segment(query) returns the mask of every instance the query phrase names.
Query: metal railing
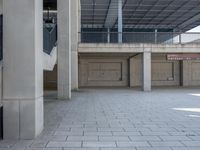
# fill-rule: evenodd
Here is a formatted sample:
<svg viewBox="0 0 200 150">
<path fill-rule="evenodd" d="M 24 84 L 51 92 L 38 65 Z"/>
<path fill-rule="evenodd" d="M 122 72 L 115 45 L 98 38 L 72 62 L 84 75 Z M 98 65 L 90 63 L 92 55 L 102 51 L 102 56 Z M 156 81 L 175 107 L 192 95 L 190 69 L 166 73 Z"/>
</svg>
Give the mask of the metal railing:
<svg viewBox="0 0 200 150">
<path fill-rule="evenodd" d="M 43 46 L 44 52 L 50 55 L 51 53 L 51 52 L 56 45 L 57 43 L 57 26 L 56 24 L 48 23 L 46 24 L 44 24 L 43 31 L 43 39 L 44 37 L 43 43 L 44 41 Z"/>
<path fill-rule="evenodd" d="M 175 32 L 122 32 L 124 33 L 113 32 L 107 33 L 109 32 L 80 32 L 79 35 L 79 42 L 82 43 L 119 43 L 118 40 L 118 35 L 122 33 L 123 39 L 122 43 L 136 43 L 163 44 L 183 44 L 196 43 L 200 44 L 200 32 L 187 32 L 183 33 Z"/>
</svg>

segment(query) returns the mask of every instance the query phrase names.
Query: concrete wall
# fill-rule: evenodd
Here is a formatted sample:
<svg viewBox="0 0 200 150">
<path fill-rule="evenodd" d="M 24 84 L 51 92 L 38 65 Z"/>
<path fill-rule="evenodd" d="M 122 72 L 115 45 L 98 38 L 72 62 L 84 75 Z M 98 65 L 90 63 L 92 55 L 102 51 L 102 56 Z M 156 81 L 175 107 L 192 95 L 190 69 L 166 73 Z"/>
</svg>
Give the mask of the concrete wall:
<svg viewBox="0 0 200 150">
<path fill-rule="evenodd" d="M 179 61 L 167 61 L 166 58 L 166 54 L 152 54 L 152 64 L 151 62 L 152 68 L 152 86 L 176 86 L 180 85 L 180 65 Z M 137 86 L 141 86 L 142 84 L 142 56 L 141 54 L 131 59 L 130 68 L 130 86 L 132 87 Z"/>
<path fill-rule="evenodd" d="M 101 57 L 96 56 L 92 57 L 81 57 L 79 61 L 79 85 L 80 87 L 87 86 L 85 87 L 96 86 L 120 86 L 118 87 L 124 86 L 128 86 L 128 63 L 127 58 L 117 57 L 112 58 L 106 57 Z"/>
<path fill-rule="evenodd" d="M 120 86 L 141 87 L 142 85 L 143 76 L 142 63 L 142 53 L 138 54 L 121 54 L 80 54 L 79 63 L 79 87 L 100 86 Z M 181 86 L 179 85 L 188 86 L 200 86 L 200 61 L 168 61 L 166 54 L 157 54 L 153 53 L 152 56 L 151 70 L 152 80 L 152 86 Z M 53 72 L 45 72 L 45 89 L 52 90 L 56 90 L 56 81 L 57 83 L 56 74 L 56 67 Z M 120 73 L 121 68 L 121 75 Z M 122 78 L 122 80 L 119 79 Z"/>
<path fill-rule="evenodd" d="M 182 86 L 200 86 L 200 61 L 182 61 L 181 66 L 182 79 L 181 82 Z"/>
<path fill-rule="evenodd" d="M 142 53 L 138 54 L 126 54 L 116 57 L 113 54 L 108 57 L 108 54 L 83 54 L 80 55 L 79 64 L 79 83 L 81 87 L 86 86 L 126 86 L 135 87 L 142 86 L 143 76 L 143 63 L 142 59 L 143 57 Z M 195 86 L 200 85 L 200 61 L 183 61 L 183 63 L 180 61 L 167 61 L 167 54 L 152 54 L 151 72 L 152 86 L 180 86 L 182 81 L 183 86 Z M 123 68 L 121 74 L 123 78 L 123 81 L 115 80 L 120 77 L 116 75 L 120 68 L 117 64 L 121 64 Z M 106 66 L 107 70 L 103 69 L 102 70 L 103 66 Z M 114 70 L 115 74 L 110 73 Z M 102 72 L 103 76 L 100 76 Z M 182 70 L 181 68 L 182 65 Z"/>
<path fill-rule="evenodd" d="M 44 90 L 55 90 L 53 91 L 57 90 L 57 66 L 56 64 L 53 70 L 54 71 L 44 71 Z"/>
<path fill-rule="evenodd" d="M 140 54 L 136 55 L 137 56 L 131 58 L 130 61 L 130 85 L 131 87 L 140 86 L 142 85 L 142 54 Z"/>
<path fill-rule="evenodd" d="M 144 49 L 149 49 L 149 52 L 156 53 L 199 53 L 200 45 L 198 44 L 105 44 L 107 43 L 101 44 L 81 44 L 83 43 L 79 44 L 79 48 L 78 49 L 79 53 L 142 53 L 146 50 Z"/>
<path fill-rule="evenodd" d="M 164 54 L 153 54 L 152 57 L 152 86 L 163 86 L 161 85 L 168 86 L 179 86 L 180 84 L 180 62 L 178 61 L 167 61 L 166 58 L 167 56 Z"/>
</svg>

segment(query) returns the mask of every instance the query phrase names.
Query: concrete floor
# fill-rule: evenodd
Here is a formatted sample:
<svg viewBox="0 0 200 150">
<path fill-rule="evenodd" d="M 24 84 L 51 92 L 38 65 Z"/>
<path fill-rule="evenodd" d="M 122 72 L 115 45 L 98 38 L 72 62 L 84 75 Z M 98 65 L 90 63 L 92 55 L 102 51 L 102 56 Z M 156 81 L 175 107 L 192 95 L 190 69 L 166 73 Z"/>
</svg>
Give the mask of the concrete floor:
<svg viewBox="0 0 200 150">
<path fill-rule="evenodd" d="M 200 89 L 175 89 L 156 89 L 149 93 L 138 91 L 131 89 L 98 89 L 94 90 L 90 89 L 83 89 L 78 92 L 73 92 L 73 99 L 70 101 L 51 100 L 49 97 L 45 104 L 45 127 L 44 131 L 37 139 L 29 141 L 0 141 L 0 150 L 54 150 L 137 150 L 200 150 Z"/>
</svg>

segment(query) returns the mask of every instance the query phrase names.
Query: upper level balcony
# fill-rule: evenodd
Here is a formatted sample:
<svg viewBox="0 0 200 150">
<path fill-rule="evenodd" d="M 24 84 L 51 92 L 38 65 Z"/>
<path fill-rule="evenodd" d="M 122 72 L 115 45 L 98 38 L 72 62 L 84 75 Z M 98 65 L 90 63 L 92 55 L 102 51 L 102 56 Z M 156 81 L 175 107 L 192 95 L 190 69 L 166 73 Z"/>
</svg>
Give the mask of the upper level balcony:
<svg viewBox="0 0 200 150">
<path fill-rule="evenodd" d="M 83 32 L 79 33 L 79 53 L 116 53 L 114 52 L 121 53 L 140 53 L 146 51 L 148 51 L 156 53 L 196 53 L 200 52 L 200 33 L 198 32 L 187 32 L 183 33 L 179 32 L 125 32 L 121 33 L 115 32 Z M 122 41 L 119 41 L 120 36 L 122 36 Z"/>
<path fill-rule="evenodd" d="M 118 44 L 167 44 L 165 45 L 172 44 L 200 44 L 200 32 L 187 32 L 183 33 L 177 32 L 125 32 L 121 33 L 117 32 L 80 32 L 79 35 L 80 36 L 79 39 L 80 39 L 79 43 L 99 43 Z M 122 37 L 122 41 L 119 41 L 120 36 Z"/>
</svg>

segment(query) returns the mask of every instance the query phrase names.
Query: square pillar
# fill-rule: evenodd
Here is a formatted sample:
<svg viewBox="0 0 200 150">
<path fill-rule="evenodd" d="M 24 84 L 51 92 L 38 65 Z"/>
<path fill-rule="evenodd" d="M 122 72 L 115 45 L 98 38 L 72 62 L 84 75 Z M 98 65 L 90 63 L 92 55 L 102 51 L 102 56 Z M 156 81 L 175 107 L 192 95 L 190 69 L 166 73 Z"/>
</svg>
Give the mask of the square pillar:
<svg viewBox="0 0 200 150">
<path fill-rule="evenodd" d="M 71 51 L 72 49 L 71 64 L 72 69 L 71 72 L 71 81 L 72 85 L 71 85 L 72 90 L 77 90 L 78 88 L 78 38 L 79 34 L 78 36 L 80 26 L 79 23 L 79 0 L 72 0 L 71 3 Z"/>
<path fill-rule="evenodd" d="M 123 10 L 122 6 L 123 8 L 122 4 L 123 6 L 122 1 L 123 0 L 118 0 L 118 43 L 122 43 L 123 41 L 123 14 L 122 16 L 123 11 L 122 8 Z"/>
<path fill-rule="evenodd" d="M 3 0 L 0 0 L 0 15 L 3 14 Z"/>
<path fill-rule="evenodd" d="M 143 91 L 151 91 L 151 52 L 144 52 L 143 55 Z"/>
<path fill-rule="evenodd" d="M 181 86 L 185 87 L 189 86 L 191 81 L 189 80 L 191 79 L 190 72 L 190 65 L 188 61 L 187 60 L 183 60 L 180 62 L 181 66 L 180 65 L 181 69 L 180 68 L 181 72 L 180 70 L 181 78 Z"/>
<path fill-rule="evenodd" d="M 71 97 L 71 0 L 58 0 L 57 3 L 58 15 L 57 13 L 58 21 L 58 98 L 61 99 L 70 99 Z"/>
<path fill-rule="evenodd" d="M 4 55 L 3 62 L 4 67 L 3 70 L 3 88 L 4 126 L 4 139 L 19 139 L 26 140 L 33 139 L 40 134 L 43 129 L 43 61 L 43 1 L 39 0 L 3 0 L 3 15 L 4 13 L 3 22 L 4 33 L 3 42 L 3 51 Z"/>
</svg>

